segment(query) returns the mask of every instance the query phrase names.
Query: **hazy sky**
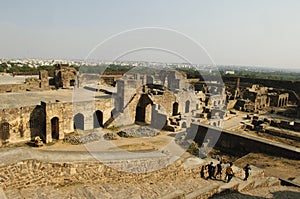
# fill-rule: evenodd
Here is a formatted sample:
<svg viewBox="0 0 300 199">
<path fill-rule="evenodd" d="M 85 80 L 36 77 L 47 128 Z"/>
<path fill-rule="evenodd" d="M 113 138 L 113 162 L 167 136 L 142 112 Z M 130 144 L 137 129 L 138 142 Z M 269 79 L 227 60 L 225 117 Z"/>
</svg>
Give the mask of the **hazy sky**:
<svg viewBox="0 0 300 199">
<path fill-rule="evenodd" d="M 300 0 L 209 0 L 205 1 L 199 0 L 156 0 L 120 0 L 94 1 L 32 0 L 20 1 L 14 0 L 0 0 L 0 58 L 39 58 L 84 59 L 93 47 L 112 35 L 129 29 L 154 26 L 173 29 L 182 32 L 203 45 L 217 64 L 254 65 L 285 67 L 300 67 Z M 109 59 L 109 53 L 119 46 L 110 45 L 105 56 L 97 55 L 98 59 Z M 171 43 L 181 46 L 183 41 L 177 41 Z M 147 40 L 152 35 L 148 35 L 143 39 Z"/>
</svg>

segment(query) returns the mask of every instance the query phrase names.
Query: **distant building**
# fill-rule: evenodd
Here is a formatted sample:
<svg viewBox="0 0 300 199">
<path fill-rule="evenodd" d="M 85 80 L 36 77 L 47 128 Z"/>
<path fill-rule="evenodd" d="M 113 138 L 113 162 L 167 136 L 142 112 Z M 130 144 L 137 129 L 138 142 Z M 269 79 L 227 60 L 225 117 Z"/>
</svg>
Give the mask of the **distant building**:
<svg viewBox="0 0 300 199">
<path fill-rule="evenodd" d="M 234 75 L 235 73 L 235 71 L 225 71 L 225 74 Z"/>
</svg>

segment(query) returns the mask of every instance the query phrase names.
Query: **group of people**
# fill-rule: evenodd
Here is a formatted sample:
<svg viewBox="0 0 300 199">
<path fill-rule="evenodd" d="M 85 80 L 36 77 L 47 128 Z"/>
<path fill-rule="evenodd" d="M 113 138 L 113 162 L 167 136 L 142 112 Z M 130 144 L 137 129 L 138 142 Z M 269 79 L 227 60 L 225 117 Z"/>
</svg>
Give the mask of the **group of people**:
<svg viewBox="0 0 300 199">
<path fill-rule="evenodd" d="M 222 180 L 223 164 L 221 160 L 216 166 L 211 162 L 208 164 L 204 166 L 202 166 L 200 173 L 201 178 L 210 179 L 217 179 L 218 176 L 220 180 Z M 233 177 L 234 176 L 233 167 L 232 169 L 233 164 L 234 163 L 230 162 L 226 164 L 225 169 L 225 182 L 229 183 Z M 243 169 L 245 173 L 245 174 L 244 180 L 246 181 L 248 179 L 250 172 L 251 169 L 249 164 L 247 164 Z M 205 170 L 207 170 L 208 174 L 207 178 L 205 175 Z"/>
</svg>

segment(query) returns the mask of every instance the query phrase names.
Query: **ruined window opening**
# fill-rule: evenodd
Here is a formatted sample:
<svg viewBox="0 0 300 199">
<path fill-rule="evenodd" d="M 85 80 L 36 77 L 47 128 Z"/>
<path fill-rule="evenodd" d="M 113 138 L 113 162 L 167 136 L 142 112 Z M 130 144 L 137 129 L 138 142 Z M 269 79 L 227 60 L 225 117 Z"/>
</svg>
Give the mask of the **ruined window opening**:
<svg viewBox="0 0 300 199">
<path fill-rule="evenodd" d="M 188 113 L 190 109 L 190 101 L 188 101 L 190 100 L 186 101 L 185 106 L 185 113 Z"/>
</svg>

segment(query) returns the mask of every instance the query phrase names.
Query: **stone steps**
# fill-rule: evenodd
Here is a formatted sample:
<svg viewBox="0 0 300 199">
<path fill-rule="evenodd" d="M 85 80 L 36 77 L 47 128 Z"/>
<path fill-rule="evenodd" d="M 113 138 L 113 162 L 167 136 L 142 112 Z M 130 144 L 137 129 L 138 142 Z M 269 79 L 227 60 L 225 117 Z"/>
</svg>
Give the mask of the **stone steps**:
<svg viewBox="0 0 300 199">
<path fill-rule="evenodd" d="M 239 182 L 235 180 L 231 180 L 229 183 L 225 183 L 219 186 L 218 191 L 218 193 L 222 194 L 234 191 L 237 191 L 239 186 Z"/>
<path fill-rule="evenodd" d="M 246 180 L 248 181 L 243 181 L 239 183 L 238 191 L 241 192 L 246 191 L 253 188 L 254 186 L 255 181 L 253 180 Z"/>
<path fill-rule="evenodd" d="M 185 195 L 185 198 L 188 199 L 196 199 L 209 198 L 213 196 L 214 194 L 218 193 L 218 191 L 219 185 L 217 184 L 213 184 L 209 186 L 205 186 L 200 188 L 195 191 L 189 193 Z"/>
</svg>

